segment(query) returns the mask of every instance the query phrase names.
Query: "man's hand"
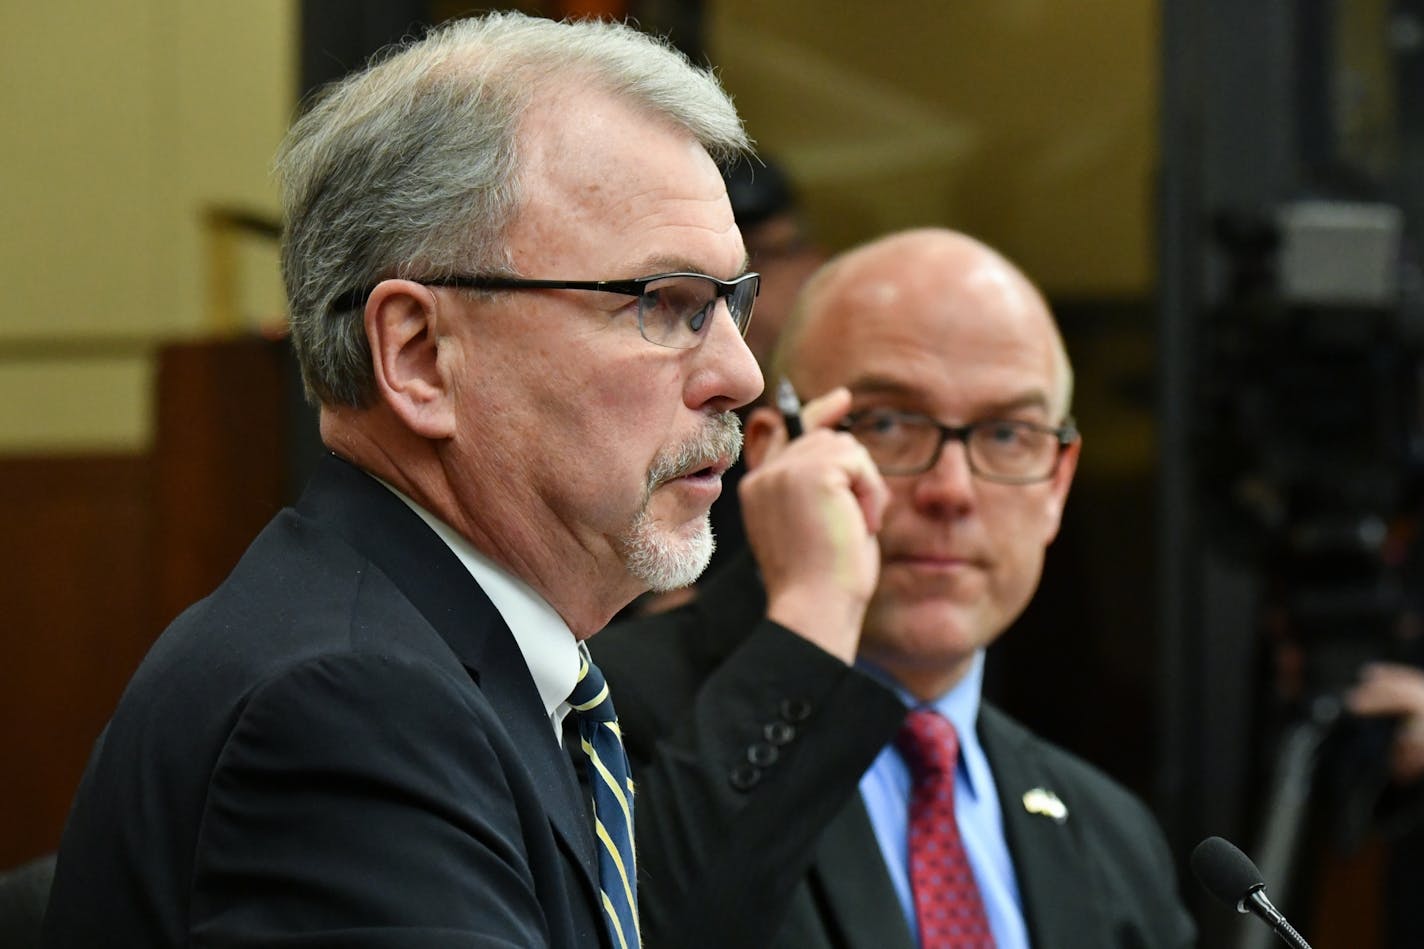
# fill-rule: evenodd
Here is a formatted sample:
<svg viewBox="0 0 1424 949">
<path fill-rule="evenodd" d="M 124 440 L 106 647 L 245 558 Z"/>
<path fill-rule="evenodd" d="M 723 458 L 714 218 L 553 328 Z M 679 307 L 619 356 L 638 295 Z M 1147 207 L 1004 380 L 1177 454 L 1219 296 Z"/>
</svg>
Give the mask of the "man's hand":
<svg viewBox="0 0 1424 949">
<path fill-rule="evenodd" d="M 806 434 L 790 441 L 779 413 L 767 408 L 757 409 L 748 421 L 748 472 L 740 484 L 740 498 L 748 541 L 759 565 L 767 593 L 769 617 L 849 663 L 854 661 L 866 608 L 878 580 L 879 553 L 875 537 L 889 496 L 888 488 L 865 449 L 851 436 L 830 428 L 848 412 L 851 402 L 849 391 L 839 388 L 803 406 L 801 417 Z"/>
<path fill-rule="evenodd" d="M 1360 682 L 1346 694 L 1346 704 L 1352 713 L 1364 716 L 1394 716 L 1400 719 L 1391 754 L 1391 769 L 1394 779 L 1402 784 L 1412 782 L 1424 775 L 1424 672 L 1412 666 L 1389 663 L 1371 663 L 1362 670 Z"/>
</svg>

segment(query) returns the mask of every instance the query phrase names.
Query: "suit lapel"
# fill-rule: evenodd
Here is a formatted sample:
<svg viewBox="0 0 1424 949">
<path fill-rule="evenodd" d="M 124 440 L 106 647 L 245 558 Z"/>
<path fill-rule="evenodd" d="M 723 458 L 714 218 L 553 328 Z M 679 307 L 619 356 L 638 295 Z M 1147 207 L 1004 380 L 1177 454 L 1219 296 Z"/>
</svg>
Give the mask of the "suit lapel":
<svg viewBox="0 0 1424 949">
<path fill-rule="evenodd" d="M 1075 824 L 1071 800 L 1064 802 L 1067 813 L 1061 821 L 1052 816 L 1058 796 L 1062 791 L 1028 733 L 986 704 L 979 718 L 979 736 L 994 775 L 1002 810 L 1005 835 L 1013 861 L 1031 943 L 1037 949 L 1098 949 L 1111 943 L 1089 885 L 1091 875 L 1079 830 Z"/>
<path fill-rule="evenodd" d="M 590 898 L 597 894 L 597 869 L 592 816 L 569 755 L 559 744 L 522 656 L 498 612 L 490 604 L 484 621 L 496 631 L 488 637 L 482 656 L 462 655 L 460 646 L 452 644 L 469 671 L 475 676 L 499 716 L 533 778 L 551 822 L 568 853 L 581 865 Z"/>
<path fill-rule="evenodd" d="M 555 832 L 567 852 L 582 871 L 588 897 L 597 904 L 597 869 L 591 817 L 569 757 L 559 745 L 525 661 L 504 620 L 458 558 L 405 503 L 370 476 L 333 455 L 324 458 L 298 508 L 334 530 L 390 578 L 445 641 L 493 707 L 530 772 Z"/>
<path fill-rule="evenodd" d="M 834 944 L 849 949 L 915 949 L 892 883 L 885 869 L 882 853 L 861 796 L 857 792 L 827 828 L 820 841 L 810 875 L 810 885 L 823 891 L 828 928 L 840 937 Z"/>
</svg>

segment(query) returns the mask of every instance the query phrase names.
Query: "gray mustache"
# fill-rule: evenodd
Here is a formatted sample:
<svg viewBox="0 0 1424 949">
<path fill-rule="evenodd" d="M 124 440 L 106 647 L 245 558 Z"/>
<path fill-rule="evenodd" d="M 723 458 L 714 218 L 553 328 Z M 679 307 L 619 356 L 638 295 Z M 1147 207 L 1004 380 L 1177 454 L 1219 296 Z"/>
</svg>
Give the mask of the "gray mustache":
<svg viewBox="0 0 1424 949">
<path fill-rule="evenodd" d="M 735 461 L 740 454 L 742 439 L 740 419 L 733 412 L 725 412 L 714 417 L 698 436 L 679 445 L 663 449 L 654 460 L 648 476 L 648 486 L 650 491 L 657 486 L 714 464 L 725 456 Z"/>
</svg>

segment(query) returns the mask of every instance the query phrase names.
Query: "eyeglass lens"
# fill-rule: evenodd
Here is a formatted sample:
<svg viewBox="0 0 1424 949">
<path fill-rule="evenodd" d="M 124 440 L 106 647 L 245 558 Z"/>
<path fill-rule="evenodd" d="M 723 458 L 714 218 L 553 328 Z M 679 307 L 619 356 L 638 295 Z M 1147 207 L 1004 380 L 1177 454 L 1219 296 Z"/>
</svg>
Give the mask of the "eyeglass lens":
<svg viewBox="0 0 1424 949">
<path fill-rule="evenodd" d="M 639 301 L 640 326 L 645 339 L 656 344 L 678 348 L 691 348 L 698 345 L 710 329 L 719 297 L 726 295 L 730 314 L 739 332 L 745 335 L 757 289 L 757 279 L 742 280 L 726 288 L 709 278 L 689 275 L 676 275 L 651 282 L 646 287 Z"/>
<path fill-rule="evenodd" d="M 1055 468 L 1061 447 L 1056 432 L 1026 422 L 1011 420 L 985 420 L 970 426 L 968 431 L 958 433 L 957 439 L 965 442 L 971 470 L 984 477 L 1014 481 L 1034 481 L 1049 477 Z M 912 474 L 927 470 L 934 465 L 945 441 L 956 439 L 956 433 L 943 431 L 937 423 L 927 417 L 886 412 L 869 412 L 854 420 L 848 429 L 867 449 L 880 470 L 886 474 Z"/>
</svg>

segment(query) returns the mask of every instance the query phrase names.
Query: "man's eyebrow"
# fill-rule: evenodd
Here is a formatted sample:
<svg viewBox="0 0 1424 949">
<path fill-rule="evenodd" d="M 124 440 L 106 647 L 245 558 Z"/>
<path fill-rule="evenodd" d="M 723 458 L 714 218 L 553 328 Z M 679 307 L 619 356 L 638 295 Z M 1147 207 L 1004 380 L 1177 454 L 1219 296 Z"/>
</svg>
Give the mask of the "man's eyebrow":
<svg viewBox="0 0 1424 949">
<path fill-rule="evenodd" d="M 631 278 L 650 276 L 655 274 L 680 272 L 705 273 L 711 276 L 718 276 L 705 270 L 699 265 L 692 262 L 687 258 L 660 254 L 654 254 L 632 265 L 633 273 Z M 750 254 L 745 251 L 738 271 L 724 279 L 733 279 L 747 273 L 750 268 Z"/>
<path fill-rule="evenodd" d="M 924 395 L 924 390 L 913 384 L 887 376 L 869 375 L 854 379 L 846 385 L 854 395 L 908 396 L 917 397 Z M 1002 414 L 1007 414 L 1026 409 L 1041 409 L 1047 412 L 1050 406 L 1049 393 L 1041 389 L 1029 389 L 1015 395 L 979 406 L 976 414 L 986 417 Z"/>
<path fill-rule="evenodd" d="M 855 378 L 847 382 L 846 386 L 853 394 L 876 395 L 910 395 L 915 394 L 919 391 L 916 387 L 902 381 L 883 376 L 868 375 Z"/>
<path fill-rule="evenodd" d="M 1030 390 L 1015 397 L 999 402 L 991 404 L 988 408 L 989 413 L 1009 413 L 1029 408 L 1037 408 L 1047 411 L 1049 407 L 1049 400 L 1047 392 L 1043 390 Z"/>
</svg>

